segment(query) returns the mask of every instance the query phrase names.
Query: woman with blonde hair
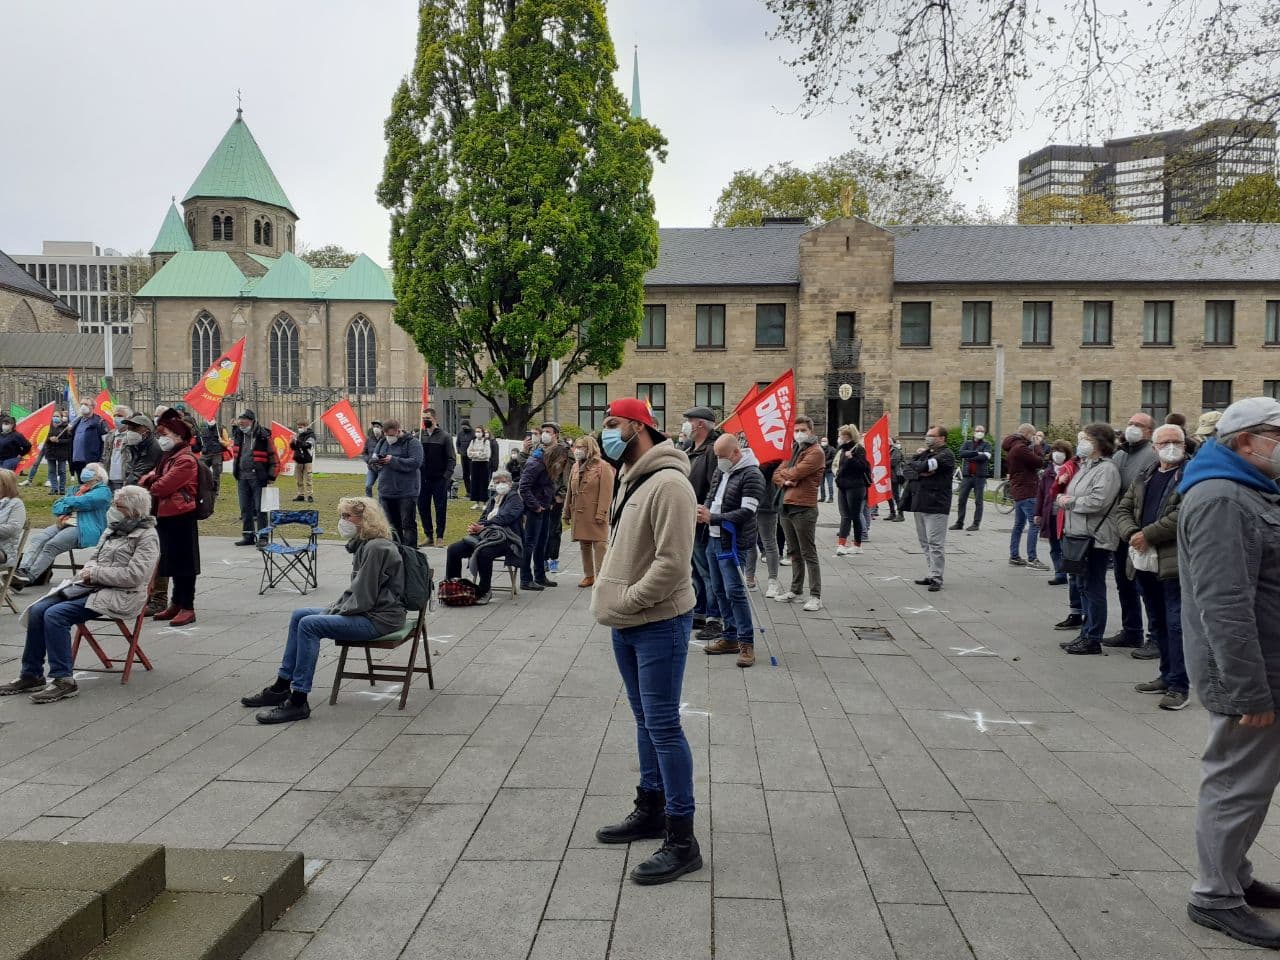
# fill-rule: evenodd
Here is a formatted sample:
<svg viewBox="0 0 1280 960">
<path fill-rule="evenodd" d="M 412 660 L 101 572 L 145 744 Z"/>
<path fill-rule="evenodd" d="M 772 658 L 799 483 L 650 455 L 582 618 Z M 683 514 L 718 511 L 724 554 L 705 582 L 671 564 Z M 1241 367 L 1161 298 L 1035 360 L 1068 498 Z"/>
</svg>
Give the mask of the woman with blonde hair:
<svg viewBox="0 0 1280 960">
<path fill-rule="evenodd" d="M 864 510 L 872 477 L 865 449 L 861 443 L 861 434 L 855 426 L 848 424 L 839 427 L 839 444 L 835 461 L 836 471 L 837 500 L 841 519 L 837 540 L 836 557 L 861 553 L 865 532 Z M 848 542 L 851 526 L 853 533 L 853 543 L 851 547 Z"/>
<path fill-rule="evenodd" d="M 268 707 L 256 715 L 258 723 L 273 724 L 309 718 L 309 700 L 321 639 L 372 640 L 399 630 L 405 624 L 406 612 L 400 598 L 404 587 L 403 563 L 386 515 L 376 501 L 367 497 L 350 497 L 339 500 L 338 532 L 347 539 L 346 550 L 353 556 L 351 581 L 346 591 L 328 608 L 304 608 L 294 611 L 280 670 L 274 683 L 257 694 L 242 698 L 241 703 L 248 707 Z"/>
<path fill-rule="evenodd" d="M 591 587 L 603 562 L 608 539 L 608 510 L 612 498 L 615 475 L 614 469 L 601 458 L 600 449 L 594 437 L 586 435 L 575 440 L 572 448 L 574 460 L 567 491 L 564 513 L 570 520 L 572 538 L 580 544 L 584 576 L 579 583 L 579 588 Z"/>
</svg>

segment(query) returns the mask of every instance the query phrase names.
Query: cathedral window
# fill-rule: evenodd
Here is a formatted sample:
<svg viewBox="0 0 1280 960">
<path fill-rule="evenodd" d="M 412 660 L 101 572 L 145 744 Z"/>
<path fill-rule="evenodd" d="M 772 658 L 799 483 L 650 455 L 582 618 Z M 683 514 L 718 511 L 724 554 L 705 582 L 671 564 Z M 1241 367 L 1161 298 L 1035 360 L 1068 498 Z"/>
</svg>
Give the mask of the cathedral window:
<svg viewBox="0 0 1280 960">
<path fill-rule="evenodd" d="M 227 215 L 223 217 L 223 239 L 226 241 L 231 241 L 234 239 L 233 224 L 233 219 L 231 215 Z"/>
<path fill-rule="evenodd" d="M 222 217 L 218 214 L 214 214 L 212 217 L 212 240 L 219 241 L 222 239 Z"/>
<path fill-rule="evenodd" d="M 347 383 L 348 393 L 353 395 L 374 393 L 377 387 L 376 366 L 376 334 L 370 321 L 362 315 L 357 315 L 352 321 L 347 332 Z"/>
<path fill-rule="evenodd" d="M 299 385 L 299 330 L 293 319 L 287 313 L 282 313 L 277 316 L 272 325 L 270 333 L 270 376 L 272 391 L 296 389 Z"/>
<path fill-rule="evenodd" d="M 263 239 L 262 220 L 254 220 L 254 243 L 259 245 L 263 243 Z"/>
<path fill-rule="evenodd" d="M 292 253 L 294 249 L 294 230 L 291 225 L 287 227 L 287 249 Z"/>
<path fill-rule="evenodd" d="M 206 311 L 202 311 L 196 318 L 191 331 L 191 367 L 193 379 L 198 381 L 222 353 L 220 329 L 215 319 Z"/>
<path fill-rule="evenodd" d="M 267 246 L 271 246 L 273 242 L 273 233 L 271 220 L 265 220 L 262 224 L 262 243 Z"/>
</svg>

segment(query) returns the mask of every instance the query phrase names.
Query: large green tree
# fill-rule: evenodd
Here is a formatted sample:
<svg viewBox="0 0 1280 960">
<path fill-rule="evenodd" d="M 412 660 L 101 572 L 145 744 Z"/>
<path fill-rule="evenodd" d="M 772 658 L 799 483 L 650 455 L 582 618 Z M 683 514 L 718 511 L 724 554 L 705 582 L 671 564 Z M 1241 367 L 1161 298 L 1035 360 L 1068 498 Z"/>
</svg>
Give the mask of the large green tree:
<svg viewBox="0 0 1280 960">
<path fill-rule="evenodd" d="M 303 242 L 299 242 L 297 254 L 303 261 L 316 268 L 346 268 L 357 258 L 358 254 L 343 248 L 340 244 L 331 243 L 313 247 Z"/>
<path fill-rule="evenodd" d="M 909 170 L 899 169 L 859 151 L 850 151 L 805 170 L 786 162 L 763 169 L 737 171 L 720 194 L 714 216 L 715 225 L 728 227 L 758 225 L 767 217 L 800 217 L 815 225 L 848 214 L 883 224 L 962 222 L 966 216 L 942 181 Z"/>
<path fill-rule="evenodd" d="M 1205 221 L 1219 221 L 1261 223 L 1271 223 L 1280 222 L 1280 186 L 1273 175 L 1252 175 L 1244 178 L 1222 192 L 1207 205 L 1201 219 Z"/>
<path fill-rule="evenodd" d="M 611 75 L 617 67 L 602 0 L 423 0 L 414 68 L 396 91 L 385 127 L 388 148 L 378 198 L 392 213 L 391 254 L 395 270 L 396 318 L 435 367 L 460 371 L 494 408 L 507 436 L 514 437 L 582 369 L 593 366 L 602 376 L 621 366 L 626 342 L 640 335 L 644 274 L 656 264 L 658 241 L 650 184 L 654 159 L 663 157 L 664 140 L 652 124 L 633 118 Z"/>
</svg>

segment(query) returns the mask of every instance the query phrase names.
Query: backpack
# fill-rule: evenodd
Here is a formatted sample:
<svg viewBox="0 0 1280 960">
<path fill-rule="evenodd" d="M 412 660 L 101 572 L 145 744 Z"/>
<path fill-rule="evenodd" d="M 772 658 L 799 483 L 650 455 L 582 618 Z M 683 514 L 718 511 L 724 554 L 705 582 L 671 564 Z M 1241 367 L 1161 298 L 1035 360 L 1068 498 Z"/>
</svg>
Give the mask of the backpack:
<svg viewBox="0 0 1280 960">
<path fill-rule="evenodd" d="M 213 515 L 216 497 L 215 478 L 208 464 L 202 458 L 196 457 L 196 461 L 198 474 L 197 495 L 195 514 L 197 520 L 204 520 Z"/>
<path fill-rule="evenodd" d="M 430 565 L 426 556 L 417 549 L 397 542 L 396 545 L 401 557 L 404 573 L 404 585 L 400 599 L 406 610 L 417 611 L 427 607 L 432 594 L 433 580 Z"/>
</svg>

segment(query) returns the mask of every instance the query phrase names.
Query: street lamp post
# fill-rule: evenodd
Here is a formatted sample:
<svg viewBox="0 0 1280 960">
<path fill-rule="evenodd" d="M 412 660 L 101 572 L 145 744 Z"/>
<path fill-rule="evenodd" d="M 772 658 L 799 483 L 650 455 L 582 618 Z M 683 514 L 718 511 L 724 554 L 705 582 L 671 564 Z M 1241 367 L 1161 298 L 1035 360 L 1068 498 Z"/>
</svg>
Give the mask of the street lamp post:
<svg viewBox="0 0 1280 960">
<path fill-rule="evenodd" d="M 1001 464 L 1003 435 L 1002 430 L 1002 412 L 1004 396 L 1005 362 L 1004 345 L 998 342 L 995 346 L 995 423 L 994 448 L 995 462 L 994 471 L 997 482 L 1002 475 Z"/>
</svg>

